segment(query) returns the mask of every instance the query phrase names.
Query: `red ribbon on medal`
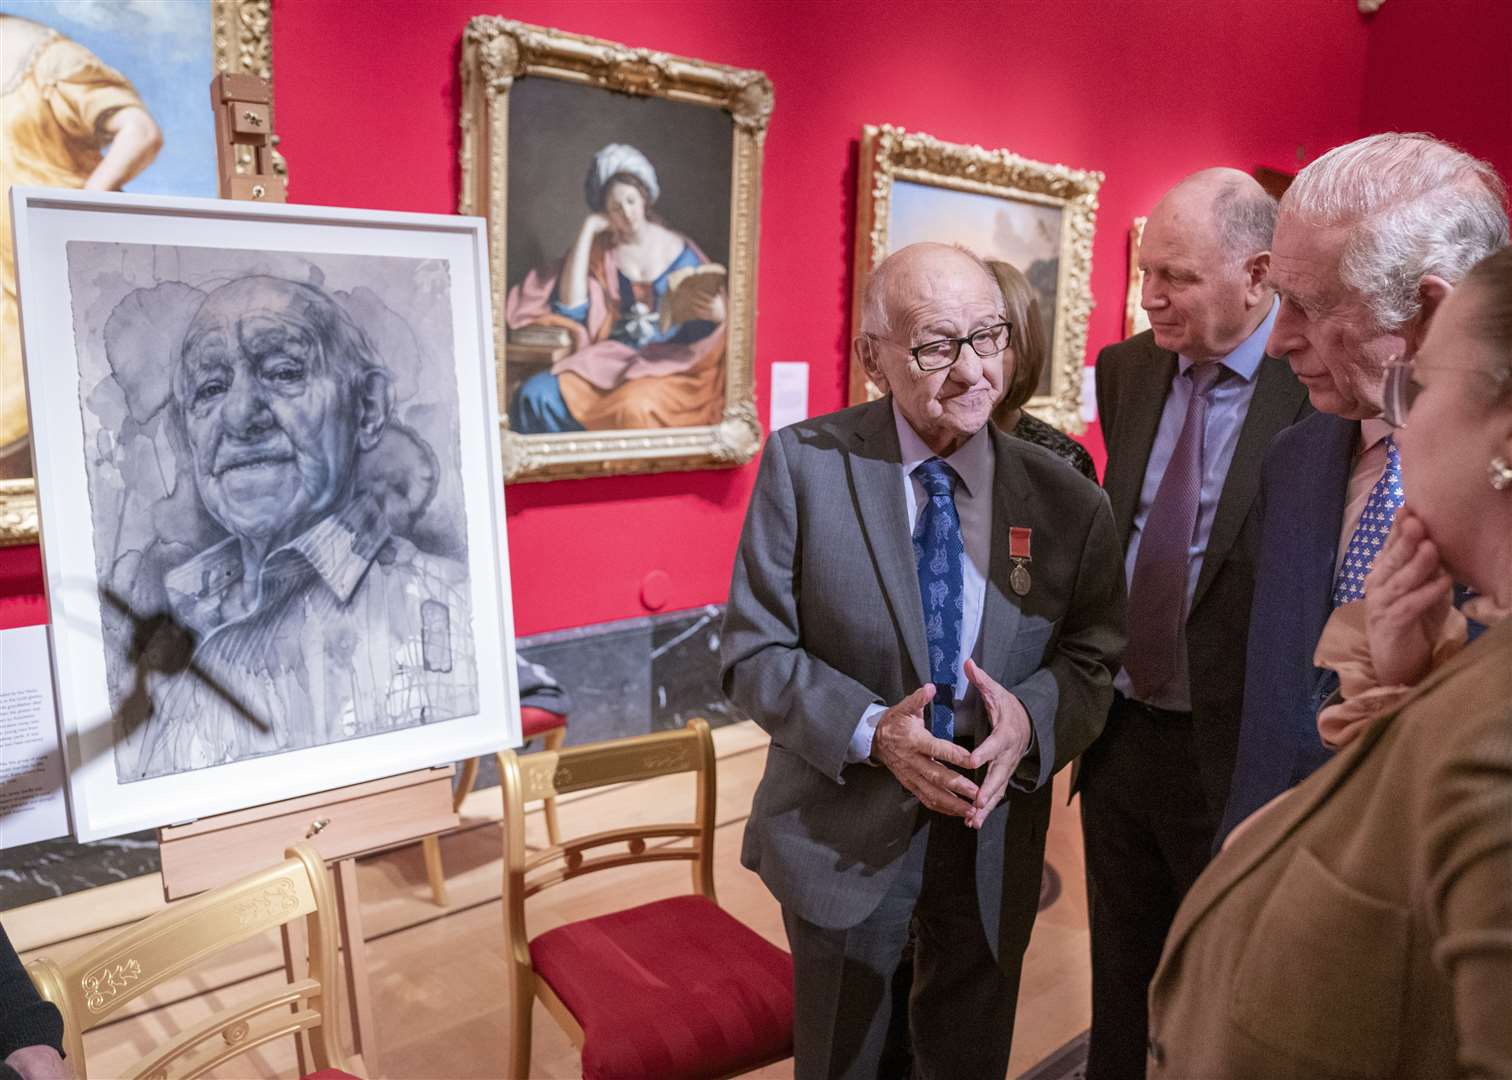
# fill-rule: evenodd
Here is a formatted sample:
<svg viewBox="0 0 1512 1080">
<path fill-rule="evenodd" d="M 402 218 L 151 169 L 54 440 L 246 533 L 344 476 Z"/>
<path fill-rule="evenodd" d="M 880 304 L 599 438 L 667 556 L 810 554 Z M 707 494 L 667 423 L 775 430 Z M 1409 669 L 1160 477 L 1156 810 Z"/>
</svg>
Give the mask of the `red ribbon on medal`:
<svg viewBox="0 0 1512 1080">
<path fill-rule="evenodd" d="M 1031 549 L 1032 529 L 1027 527 L 1010 527 L 1010 536 L 1009 553 L 1010 557 L 1016 560 L 1022 559 L 1028 562 L 1031 558 Z"/>
</svg>

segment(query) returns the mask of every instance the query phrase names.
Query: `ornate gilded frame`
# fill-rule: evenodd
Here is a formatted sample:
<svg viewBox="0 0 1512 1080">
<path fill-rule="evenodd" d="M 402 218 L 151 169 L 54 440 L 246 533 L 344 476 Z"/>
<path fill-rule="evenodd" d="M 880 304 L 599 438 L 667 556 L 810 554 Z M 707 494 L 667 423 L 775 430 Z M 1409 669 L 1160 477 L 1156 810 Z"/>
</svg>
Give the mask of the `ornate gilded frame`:
<svg viewBox="0 0 1512 1080">
<path fill-rule="evenodd" d="M 1105 174 L 1028 160 L 1007 150 L 951 143 L 888 125 L 863 127 L 859 160 L 852 327 L 859 327 L 862 294 L 870 272 L 887 255 L 892 186 L 896 180 L 1062 208 L 1055 336 L 1051 352 L 1051 393 L 1030 399 L 1029 410 L 1062 430 L 1078 434 L 1086 427 L 1081 418 L 1082 376 L 1088 321 L 1093 304 L 1090 275 L 1098 191 Z M 858 403 L 878 396 L 858 359 L 851 357 L 850 401 Z"/>
<path fill-rule="evenodd" d="M 1150 328 L 1148 316 L 1141 305 L 1143 274 L 1139 267 L 1139 250 L 1147 217 L 1140 216 L 1133 219 L 1129 236 L 1129 280 L 1127 288 L 1125 311 L 1125 338 L 1130 337 Z"/>
<path fill-rule="evenodd" d="M 753 364 L 756 266 L 762 151 L 773 104 L 772 86 L 764 74 L 489 16 L 471 18 L 463 35 L 459 213 L 487 216 L 493 291 L 494 323 L 500 395 L 506 394 L 504 302 L 507 251 L 506 214 L 509 91 L 521 76 L 542 76 L 637 95 L 664 98 L 725 109 L 733 119 L 733 139 L 725 409 L 719 424 L 702 427 L 527 435 L 509 431 L 506 400 L 500 403 L 505 482 L 736 466 L 749 461 L 759 449 L 762 431 L 755 408 Z"/>
<path fill-rule="evenodd" d="M 271 0 L 211 0 L 212 42 L 215 72 L 253 74 L 271 81 Z M 35 478 L 0 481 L 0 546 L 34 543 L 38 541 L 38 517 Z M 208 106 L 208 81 L 196 90 Z M 281 155 L 275 155 L 275 167 L 286 176 L 286 169 Z"/>
</svg>

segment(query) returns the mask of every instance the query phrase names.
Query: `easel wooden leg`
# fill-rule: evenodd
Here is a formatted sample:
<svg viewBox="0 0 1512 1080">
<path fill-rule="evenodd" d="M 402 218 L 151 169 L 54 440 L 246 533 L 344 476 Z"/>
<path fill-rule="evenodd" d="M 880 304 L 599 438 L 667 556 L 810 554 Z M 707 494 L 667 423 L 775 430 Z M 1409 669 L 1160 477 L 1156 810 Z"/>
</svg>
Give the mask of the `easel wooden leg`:
<svg viewBox="0 0 1512 1080">
<path fill-rule="evenodd" d="M 423 837 L 422 845 L 425 867 L 433 901 L 437 906 L 445 908 L 449 903 L 440 848 L 440 838 L 437 834 Z"/>
<path fill-rule="evenodd" d="M 352 1005 L 355 1052 L 361 1054 L 368 1075 L 378 1075 L 378 1047 L 369 988 L 365 946 L 362 925 L 355 859 L 348 858 L 335 862 L 337 895 L 343 946 L 343 963 Z"/>
</svg>

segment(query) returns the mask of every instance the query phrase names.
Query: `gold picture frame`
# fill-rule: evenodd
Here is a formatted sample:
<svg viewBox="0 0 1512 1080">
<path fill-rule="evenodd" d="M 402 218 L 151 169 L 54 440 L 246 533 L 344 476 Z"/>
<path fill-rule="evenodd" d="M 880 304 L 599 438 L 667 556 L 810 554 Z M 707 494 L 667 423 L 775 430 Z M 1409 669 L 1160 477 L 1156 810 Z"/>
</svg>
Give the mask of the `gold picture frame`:
<svg viewBox="0 0 1512 1080">
<path fill-rule="evenodd" d="M 250 74 L 272 80 L 271 44 L 271 0 L 210 0 L 212 53 L 215 73 Z M 35 478 L 0 480 L 0 546 L 11 546 L 38 542 L 39 529 Z M 208 76 L 204 84 L 185 89 L 209 105 Z M 251 166 L 250 148 L 238 157 L 238 172 Z M 275 152 L 275 170 L 286 177 L 287 171 L 283 157 Z M 0 192 L 0 197 L 8 197 L 8 193 Z"/>
<path fill-rule="evenodd" d="M 764 74 L 490 16 L 470 19 L 463 36 L 459 212 L 487 217 L 505 481 L 510 482 L 738 466 L 754 458 L 763 436 L 754 401 L 754 317 L 762 152 L 773 105 L 772 85 Z M 604 102 L 609 109 L 644 108 L 626 98 L 682 103 L 718 111 L 708 124 L 728 125 L 730 142 L 726 309 L 723 352 L 724 406 L 716 422 L 686 427 L 619 427 L 527 433 L 511 429 L 510 400 L 527 362 L 552 375 L 557 360 L 575 351 L 568 343 L 552 347 L 514 339 L 514 358 L 505 314 L 512 264 L 517 272 L 524 255 L 511 264 L 509 225 L 511 100 L 520 79 L 557 81 L 550 93 L 577 94 L 561 84 L 605 92 Z M 575 199 L 580 172 L 540 182 L 563 186 Z M 563 250 L 540 247 L 532 255 L 555 258 Z M 530 122 L 544 123 L 532 112 Z"/>
<path fill-rule="evenodd" d="M 1126 296 L 1124 336 L 1127 338 L 1151 328 L 1148 316 L 1141 305 L 1143 274 L 1139 266 L 1139 252 L 1143 232 L 1148 219 L 1145 215 L 1133 219 L 1129 236 L 1129 279 Z"/>
<path fill-rule="evenodd" d="M 1086 428 L 1081 418 L 1082 374 L 1089 316 L 1094 303 L 1090 287 L 1092 246 L 1102 173 L 1029 160 L 1006 150 L 951 143 L 888 125 L 866 125 L 860 142 L 852 327 L 859 327 L 861 299 L 870 272 L 894 247 L 894 210 L 901 205 L 900 194 L 923 188 L 925 197 L 936 191 L 1000 201 L 999 213 L 1014 212 L 1033 217 L 1049 259 L 1042 259 L 1040 269 L 1054 277 L 1053 298 L 1048 297 L 1052 347 L 1043 389 L 1028 401 L 1027 409 L 1064 431 L 1077 434 Z M 911 216 L 906 235 L 897 246 L 918 239 L 956 240 L 987 258 L 1009 256 L 983 247 L 980 235 L 930 234 L 929 222 Z M 850 401 L 858 403 L 878 396 L 859 361 L 853 355 L 850 370 Z M 1045 276 L 1023 266 L 1033 285 Z M 994 209 L 983 203 L 969 213 Z M 1054 237 L 1045 231 L 1054 218 Z"/>
</svg>

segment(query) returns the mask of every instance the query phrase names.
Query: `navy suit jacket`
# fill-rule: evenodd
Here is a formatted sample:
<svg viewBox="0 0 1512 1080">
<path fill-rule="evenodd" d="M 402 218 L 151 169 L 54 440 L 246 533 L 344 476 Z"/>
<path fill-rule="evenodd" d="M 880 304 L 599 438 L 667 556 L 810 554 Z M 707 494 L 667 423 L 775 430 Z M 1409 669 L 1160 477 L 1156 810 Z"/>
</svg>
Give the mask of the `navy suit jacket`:
<svg viewBox="0 0 1512 1080">
<path fill-rule="evenodd" d="M 1261 538 L 1248 635 L 1244 698 L 1236 763 L 1218 843 L 1244 818 L 1312 773 L 1332 755 L 1321 742 L 1316 723 L 1317 710 L 1336 684 L 1336 675 L 1313 665 L 1314 652 L 1330 612 L 1336 557 L 1359 428 L 1358 422 L 1323 413 L 1317 413 L 1278 434 L 1266 452 L 1261 475 Z"/>
</svg>

